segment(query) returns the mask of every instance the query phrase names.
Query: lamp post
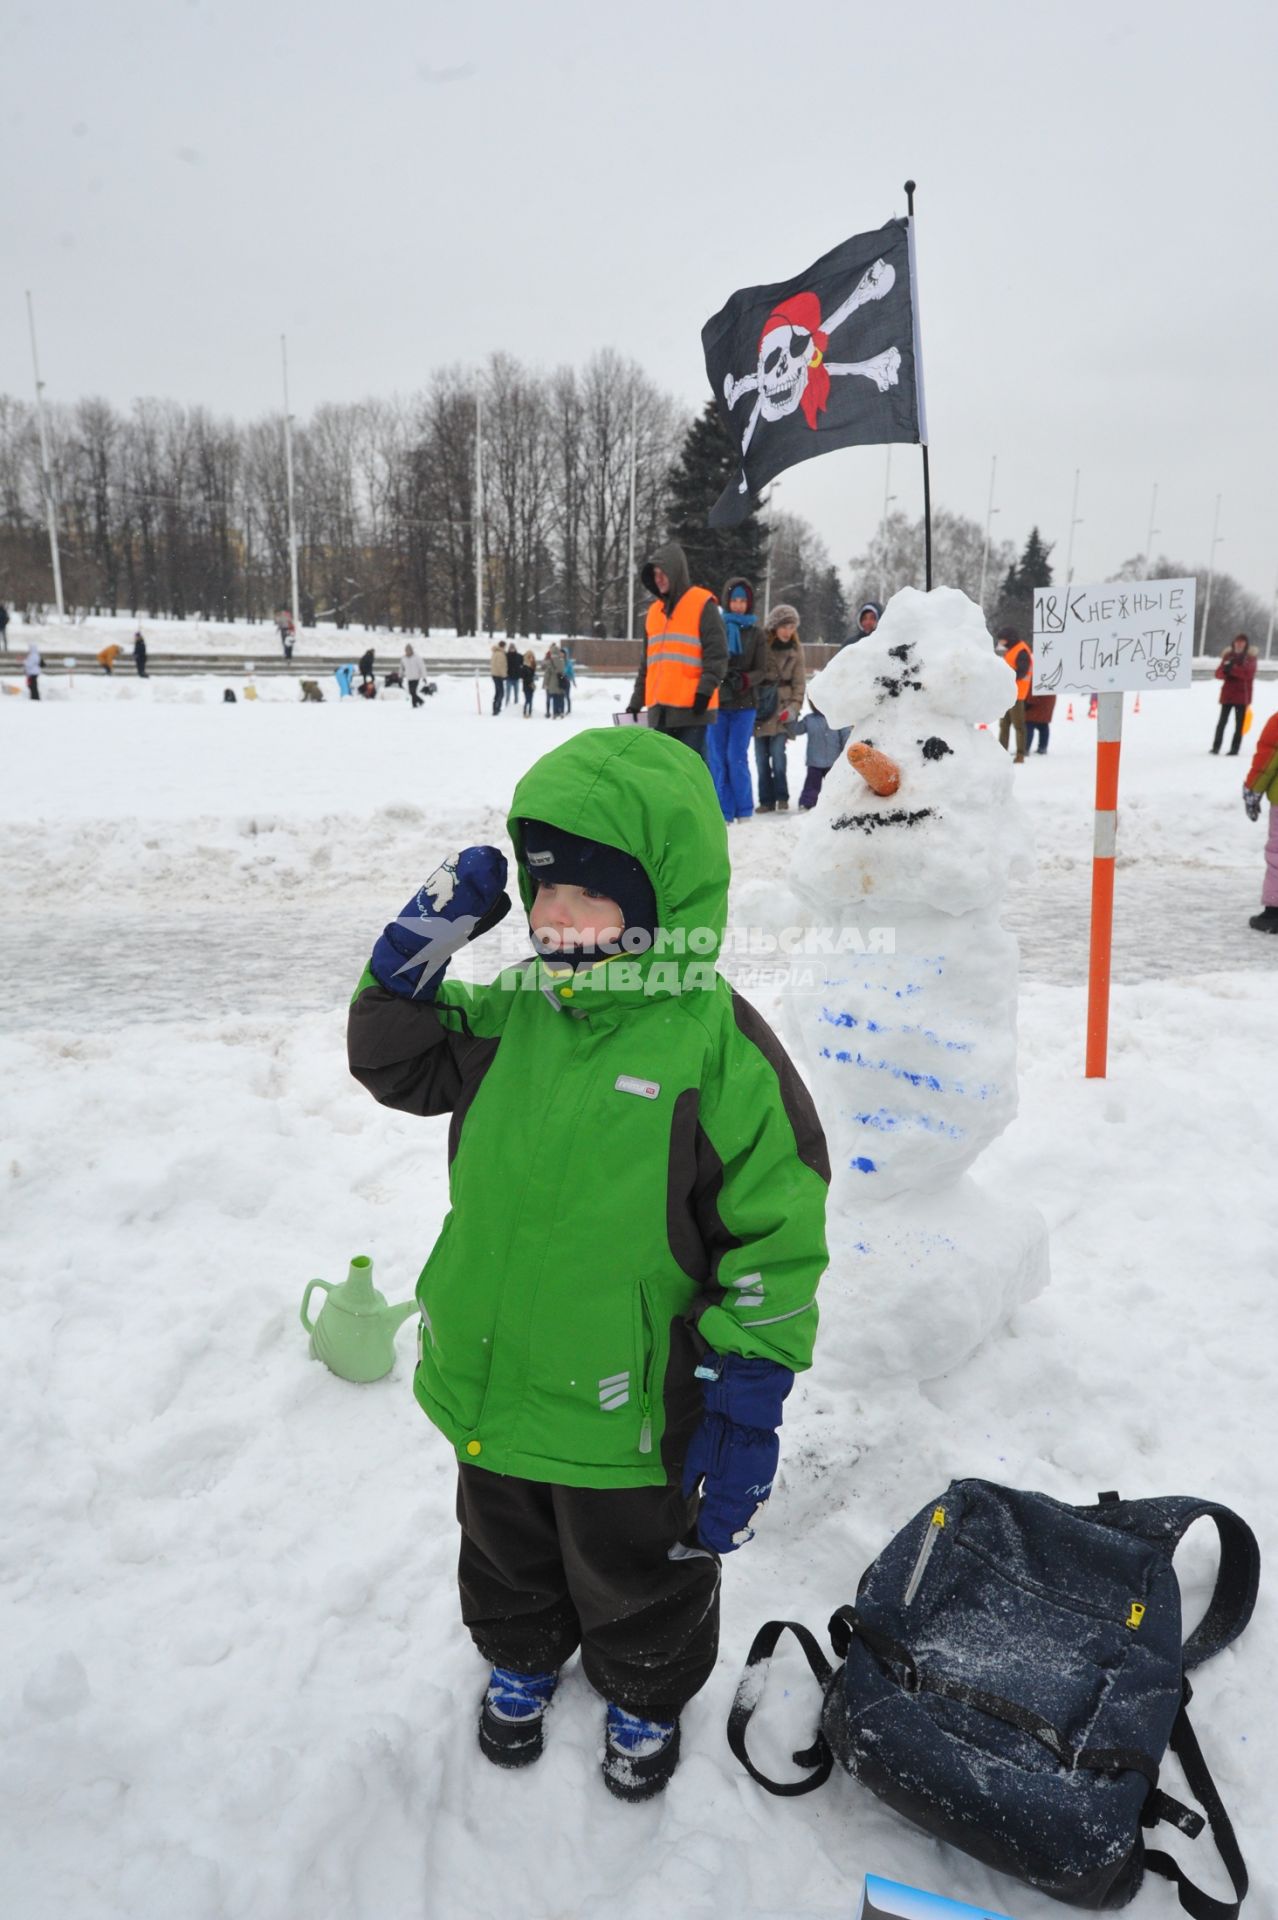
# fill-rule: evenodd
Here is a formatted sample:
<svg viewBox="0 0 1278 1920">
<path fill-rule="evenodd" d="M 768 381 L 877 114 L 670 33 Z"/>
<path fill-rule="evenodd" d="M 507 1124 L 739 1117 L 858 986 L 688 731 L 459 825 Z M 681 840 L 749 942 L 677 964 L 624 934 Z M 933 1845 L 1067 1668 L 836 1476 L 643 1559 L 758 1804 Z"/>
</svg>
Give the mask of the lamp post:
<svg viewBox="0 0 1278 1920">
<path fill-rule="evenodd" d="M 879 568 L 879 601 L 882 606 L 887 599 L 886 587 L 887 554 L 886 533 L 886 526 L 889 505 L 897 497 L 889 492 L 892 448 L 890 443 L 887 448 L 885 467 L 885 487 L 883 508 L 880 525 L 878 546 Z"/>
<path fill-rule="evenodd" d="M 769 521 L 768 532 L 768 553 L 765 572 L 764 609 L 765 623 L 770 607 L 771 595 L 773 528 Z M 773 496 L 782 483 L 774 480 L 769 488 L 766 505 L 770 513 Z"/>
<path fill-rule="evenodd" d="M 1067 563 L 1066 586 L 1073 580 L 1073 560 L 1074 530 L 1083 521 L 1077 514 L 1080 479 L 1080 470 L 1076 469 L 1075 475 L 1067 551 Z"/>
<path fill-rule="evenodd" d="M 994 497 L 997 456 L 993 454 L 991 462 L 991 472 L 978 597 L 978 601 L 983 615 L 985 611 L 984 598 L 990 542 L 992 517 L 999 509 L 994 506 Z"/>
<path fill-rule="evenodd" d="M 1154 536 L 1162 530 L 1154 525 L 1158 492 L 1158 484 L 1154 482 L 1151 504 L 1149 524 L 1145 549 L 1145 569 L 1147 577 L 1152 563 L 1152 547 Z"/>
<path fill-rule="evenodd" d="M 632 397 L 631 422 L 631 449 L 629 506 L 628 591 L 627 640 L 633 640 L 635 619 L 635 554 L 636 520 L 637 444 L 637 391 Z"/>
<path fill-rule="evenodd" d="M 483 626 L 483 524 L 482 501 L 482 399 L 477 390 L 475 405 L 475 436 L 474 511 L 476 630 L 477 639 L 482 638 Z"/>
<path fill-rule="evenodd" d="M 1198 649 L 1200 654 L 1205 652 L 1209 617 L 1214 577 L 1216 549 L 1220 543 L 1219 524 L 1222 495 L 1218 494 L 1216 498 L 1212 540 L 1210 549 L 1208 579 Z"/>
<path fill-rule="evenodd" d="M 297 539 L 295 522 L 294 473 L 291 432 L 292 418 L 289 408 L 288 369 L 286 336 L 281 334 L 284 410 L 284 423 L 287 488 L 287 501 L 292 609 L 295 638 L 301 640 L 301 630 L 297 556 Z"/>
<path fill-rule="evenodd" d="M 57 611 L 60 623 L 65 620 L 65 614 L 55 507 L 55 499 L 50 466 L 44 400 L 44 384 L 40 377 L 31 292 L 26 292 L 28 309 L 41 453 L 42 473 Z"/>
</svg>

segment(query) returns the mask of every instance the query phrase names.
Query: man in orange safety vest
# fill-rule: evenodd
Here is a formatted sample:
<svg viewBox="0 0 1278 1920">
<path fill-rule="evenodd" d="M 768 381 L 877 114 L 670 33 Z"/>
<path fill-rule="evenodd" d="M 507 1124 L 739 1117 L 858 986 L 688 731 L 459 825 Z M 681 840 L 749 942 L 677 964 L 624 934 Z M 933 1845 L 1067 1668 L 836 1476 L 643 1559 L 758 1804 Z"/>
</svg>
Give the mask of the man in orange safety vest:
<svg viewBox="0 0 1278 1920">
<path fill-rule="evenodd" d="M 718 690 L 727 669 L 727 636 L 716 598 L 708 589 L 691 586 L 687 558 L 679 545 L 672 542 L 657 549 L 641 572 L 642 583 L 654 597 L 646 615 L 644 647 L 628 709 L 633 714 L 647 708 L 649 727 L 667 733 L 704 755 L 707 725 L 717 721 Z"/>
<path fill-rule="evenodd" d="M 1022 641 L 1016 628 L 1008 626 L 999 630 L 995 645 L 1016 678 L 1016 699 L 1001 718 L 999 730 L 999 745 L 1007 750 L 1010 730 L 1015 729 L 1016 744 L 1015 763 L 1020 764 L 1025 760 L 1026 738 L 1025 703 L 1031 694 L 1033 678 L 1033 657 L 1029 645 Z"/>
</svg>

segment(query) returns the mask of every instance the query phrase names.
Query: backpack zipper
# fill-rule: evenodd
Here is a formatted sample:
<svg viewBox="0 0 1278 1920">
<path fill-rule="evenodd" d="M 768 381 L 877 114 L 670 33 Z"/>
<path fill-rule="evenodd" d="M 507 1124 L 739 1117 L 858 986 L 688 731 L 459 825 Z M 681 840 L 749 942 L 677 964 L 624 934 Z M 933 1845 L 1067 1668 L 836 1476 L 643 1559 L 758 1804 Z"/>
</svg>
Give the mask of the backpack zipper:
<svg viewBox="0 0 1278 1920">
<path fill-rule="evenodd" d="M 938 1505 L 932 1513 L 903 1596 L 903 1606 L 908 1607 L 914 1599 L 935 1546 L 939 1534 L 947 1524 L 944 1508 Z"/>
</svg>

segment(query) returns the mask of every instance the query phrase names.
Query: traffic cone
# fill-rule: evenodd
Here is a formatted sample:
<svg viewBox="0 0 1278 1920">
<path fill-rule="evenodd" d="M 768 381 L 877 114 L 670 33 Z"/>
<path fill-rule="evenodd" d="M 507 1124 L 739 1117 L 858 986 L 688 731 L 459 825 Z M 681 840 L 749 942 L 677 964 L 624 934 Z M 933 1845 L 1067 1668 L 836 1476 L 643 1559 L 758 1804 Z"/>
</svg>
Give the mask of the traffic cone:
<svg viewBox="0 0 1278 1920">
<path fill-rule="evenodd" d="M 1135 714 L 1139 714 L 1140 710 L 1140 694 L 1137 692 L 1134 704 L 1133 711 Z"/>
<path fill-rule="evenodd" d="M 1097 718 L 1098 710 L 1098 696 L 1094 693 L 1090 696 L 1088 712 L 1088 718 L 1093 719 Z"/>
<path fill-rule="evenodd" d="M 1075 717 L 1072 700 L 1067 706 L 1066 721 L 1073 722 Z"/>
</svg>

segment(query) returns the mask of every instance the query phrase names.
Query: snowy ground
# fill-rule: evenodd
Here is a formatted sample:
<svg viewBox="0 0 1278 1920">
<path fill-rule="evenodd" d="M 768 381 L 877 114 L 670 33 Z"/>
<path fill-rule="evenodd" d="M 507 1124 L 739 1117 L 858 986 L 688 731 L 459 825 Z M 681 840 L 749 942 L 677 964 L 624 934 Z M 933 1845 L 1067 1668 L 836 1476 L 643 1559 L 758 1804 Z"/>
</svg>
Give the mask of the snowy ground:
<svg viewBox="0 0 1278 1920">
<path fill-rule="evenodd" d="M 606 1920 L 848 1917 L 866 1869 L 1036 1920 L 1062 1910 L 927 1842 L 844 1779 L 799 1803 L 765 1797 L 729 1757 L 722 1727 L 749 1636 L 775 1613 L 822 1625 L 890 1534 L 956 1474 L 986 1475 L 1081 1502 L 1101 1488 L 1210 1495 L 1238 1507 L 1268 1545 L 1278 1494 L 1272 1382 L 1278 1254 L 1277 942 L 1254 934 L 1263 842 L 1238 801 L 1243 762 L 1209 758 L 1213 688 L 1147 698 L 1126 726 L 1110 1079 L 1081 1079 L 1093 727 L 1060 721 L 1048 757 L 1018 772 L 1040 857 L 1006 914 L 1022 941 L 1022 1113 L 977 1170 L 1045 1211 L 1052 1231 L 1053 1284 L 962 1366 L 928 1386 L 864 1376 L 847 1252 L 835 1247 L 816 1368 L 790 1402 L 781 1482 L 758 1540 L 725 1566 L 723 1660 L 685 1720 L 686 1761 L 661 1803 L 618 1807 L 597 1780 L 600 1709 L 574 1668 L 553 1711 L 545 1760 L 525 1777 L 496 1774 L 473 1744 L 481 1666 L 455 1621 L 451 1458 L 410 1399 L 408 1333 L 392 1379 L 355 1389 L 311 1362 L 295 1315 L 304 1283 L 366 1250 L 389 1297 L 406 1298 L 445 1208 L 443 1126 L 383 1112 L 345 1074 L 344 1007 L 373 935 L 443 850 L 503 835 L 504 803 L 519 772 L 569 727 L 606 721 L 622 687 L 590 683 L 566 726 L 477 711 L 472 680 L 449 680 L 421 713 L 394 699 L 303 707 L 287 680 L 224 708 L 218 681 L 77 680 L 34 704 L 2 698 L 4 1210 L 5 1744 L 0 1765 L 0 1896 L 14 1920 L 408 1920 Z M 1252 1920 L 1278 1915 L 1274 1608 L 1264 1588 L 1253 1627 L 1197 1680 L 1196 1724 L 1253 1873 Z M 777 1662 L 759 1757 L 776 1765 L 816 1698 L 800 1667 Z M 739 880 L 784 875 L 798 823 L 792 816 L 732 831 Z M 1202 1527 L 1179 1556 L 1192 1612 L 1212 1574 Z M 1215 1892 L 1228 1890 L 1208 1843 L 1172 1841 Z M 1178 1912 L 1171 1890 L 1150 1880 L 1139 1904 L 1150 1920 Z M 778 988 L 737 965 L 743 988 L 774 1018 Z"/>
<path fill-rule="evenodd" d="M 13 618 L 7 635 L 9 653 L 23 652 L 33 638 L 51 663 L 69 656 L 91 671 L 98 651 L 113 641 L 130 654 L 133 636 L 140 627 L 150 648 L 166 655 L 226 656 L 228 660 L 277 660 L 283 655 L 278 633 L 272 622 L 184 620 L 143 616 L 97 614 L 58 621 L 54 613 L 45 624 L 27 626 L 21 617 Z M 342 630 L 326 621 L 302 629 L 295 644 L 298 655 L 323 656 L 335 662 L 356 661 L 369 643 L 375 646 L 379 660 L 401 654 L 409 635 L 352 623 Z M 413 634 L 414 643 L 423 657 L 470 660 L 487 654 L 488 641 L 438 628 L 428 635 Z M 131 660 L 124 660 L 116 671 L 131 671 Z M 550 636 L 536 644 L 539 656 Z"/>
</svg>

